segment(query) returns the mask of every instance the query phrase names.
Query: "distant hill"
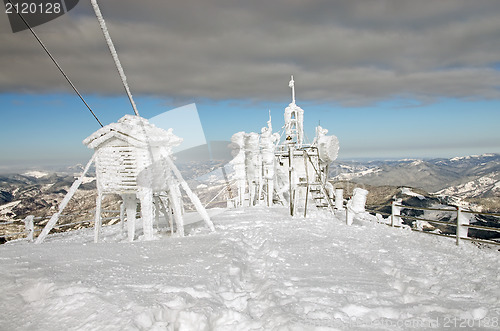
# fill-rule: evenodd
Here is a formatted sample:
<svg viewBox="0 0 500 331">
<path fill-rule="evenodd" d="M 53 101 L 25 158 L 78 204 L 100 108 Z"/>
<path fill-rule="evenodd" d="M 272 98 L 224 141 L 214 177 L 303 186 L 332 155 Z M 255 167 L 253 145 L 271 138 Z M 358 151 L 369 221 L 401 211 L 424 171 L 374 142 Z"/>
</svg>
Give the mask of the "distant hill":
<svg viewBox="0 0 500 331">
<path fill-rule="evenodd" d="M 485 154 L 476 156 L 458 157 L 447 159 L 438 159 L 422 160 L 414 159 L 410 160 L 358 162 L 340 161 L 335 163 L 330 173 L 334 180 L 345 180 L 377 186 L 389 185 L 396 186 L 408 186 L 422 189 L 428 192 L 439 192 L 450 195 L 462 195 L 462 197 L 485 197 L 500 196 L 500 154 Z"/>
</svg>

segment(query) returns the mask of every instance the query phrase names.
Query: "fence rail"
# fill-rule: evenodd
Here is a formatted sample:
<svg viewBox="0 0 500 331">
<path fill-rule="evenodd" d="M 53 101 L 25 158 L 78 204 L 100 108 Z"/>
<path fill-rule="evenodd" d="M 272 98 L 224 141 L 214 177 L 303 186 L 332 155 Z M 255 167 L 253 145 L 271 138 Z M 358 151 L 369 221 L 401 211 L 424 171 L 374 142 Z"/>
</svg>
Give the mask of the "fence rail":
<svg viewBox="0 0 500 331">
<path fill-rule="evenodd" d="M 496 241 L 477 238 L 468 237 L 468 229 L 475 229 L 485 231 L 492 231 L 500 233 L 500 227 L 497 228 L 473 224 L 469 224 L 469 219 L 462 217 L 463 213 L 496 217 L 500 217 L 500 214 L 496 213 L 491 213 L 477 212 L 469 210 L 464 210 L 460 207 L 454 207 L 454 209 L 444 208 L 431 208 L 407 206 L 399 204 L 393 201 L 391 205 L 391 213 L 382 212 L 368 208 L 364 209 L 369 212 L 390 216 L 391 220 L 390 224 L 384 223 L 393 227 L 401 227 L 399 220 L 407 219 L 426 222 L 446 225 L 455 227 L 455 234 L 445 234 L 428 231 L 424 231 L 421 229 L 412 227 L 411 230 L 417 232 L 451 238 L 455 238 L 457 246 L 459 245 L 461 240 L 464 240 L 495 245 L 500 245 L 500 242 Z M 402 209 L 409 209 L 435 211 L 451 212 L 456 213 L 455 221 L 445 221 L 428 219 L 409 215 L 401 215 L 400 213 Z M 370 207 L 387 207 L 387 205 L 370 205 Z"/>
</svg>

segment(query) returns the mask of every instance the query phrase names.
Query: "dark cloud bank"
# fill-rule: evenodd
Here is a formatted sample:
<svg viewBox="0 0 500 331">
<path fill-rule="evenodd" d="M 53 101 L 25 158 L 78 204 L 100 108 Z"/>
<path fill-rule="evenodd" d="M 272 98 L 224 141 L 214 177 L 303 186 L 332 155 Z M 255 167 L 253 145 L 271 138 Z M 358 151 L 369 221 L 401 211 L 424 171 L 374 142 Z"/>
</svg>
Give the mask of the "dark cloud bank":
<svg viewBox="0 0 500 331">
<path fill-rule="evenodd" d="M 335 101 L 347 105 L 369 103 L 393 97 L 404 97 L 427 100 L 443 97 L 470 98 L 500 98 L 500 73 L 498 69 L 500 49 L 500 1 L 425 0 L 405 1 L 398 0 L 384 1 L 299 1 L 281 0 L 265 1 L 219 0 L 157 1 L 105 0 L 100 5 L 134 94 L 156 95 L 167 98 L 186 98 L 275 100 L 289 95 L 287 83 L 289 74 L 295 74 L 302 100 Z M 80 1 L 79 5 L 69 14 L 35 29 L 82 93 L 116 94 L 124 92 L 89 1 Z M 28 31 L 12 34 L 6 15 L 0 15 L 0 64 L 0 92 L 41 92 L 68 91 L 67 85 Z"/>
</svg>

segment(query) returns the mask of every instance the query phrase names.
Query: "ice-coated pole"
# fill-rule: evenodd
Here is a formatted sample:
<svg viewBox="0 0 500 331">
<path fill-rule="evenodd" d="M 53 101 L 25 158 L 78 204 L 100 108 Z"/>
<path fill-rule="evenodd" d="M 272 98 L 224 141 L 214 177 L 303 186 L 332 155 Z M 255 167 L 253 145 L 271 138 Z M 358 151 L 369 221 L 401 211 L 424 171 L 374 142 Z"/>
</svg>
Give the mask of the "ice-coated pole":
<svg viewBox="0 0 500 331">
<path fill-rule="evenodd" d="M 95 13 L 98 20 L 111 54 L 114 60 L 116 67 L 118 71 L 127 94 L 136 116 L 139 116 L 139 114 L 128 85 L 126 77 L 122 66 L 119 59 L 115 48 L 110 36 L 104 19 L 97 3 L 97 0 L 91 0 L 92 5 Z"/>
<path fill-rule="evenodd" d="M 292 103 L 295 104 L 295 93 L 294 84 L 293 75 L 291 75 L 291 79 L 289 83 L 289 86 L 292 90 Z"/>
</svg>

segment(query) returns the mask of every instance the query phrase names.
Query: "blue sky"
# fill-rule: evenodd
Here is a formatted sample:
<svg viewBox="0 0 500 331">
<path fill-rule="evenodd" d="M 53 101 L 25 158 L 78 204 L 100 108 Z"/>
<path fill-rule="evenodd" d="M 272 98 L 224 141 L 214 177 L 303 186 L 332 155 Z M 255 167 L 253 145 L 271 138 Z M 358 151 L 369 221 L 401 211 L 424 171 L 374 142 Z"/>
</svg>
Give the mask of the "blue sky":
<svg viewBox="0 0 500 331">
<path fill-rule="evenodd" d="M 394 100 L 366 107 L 347 107 L 329 104 L 298 103 L 305 111 L 305 128 L 308 139 L 314 138 L 314 129 L 319 123 L 339 138 L 341 145 L 339 159 L 374 158 L 427 158 L 500 152 L 500 132 L 497 128 L 500 122 L 499 101 L 464 101 L 444 99 L 426 105 L 408 106 L 406 101 Z M 84 163 L 92 153 L 80 141 L 99 128 L 98 124 L 76 96 L 72 94 L 0 94 L 0 102 L 3 106 L 10 105 L 3 113 L 0 132 L 1 141 L 6 142 L 0 146 L 3 168 L 48 166 L 61 164 Z M 281 102 L 255 103 L 236 100 L 196 102 L 206 140 L 229 140 L 232 134 L 239 131 L 260 132 L 261 127 L 266 126 L 269 110 L 271 110 L 274 131 L 278 131 L 283 124 L 283 112 L 288 100 Z M 133 112 L 126 97 L 108 97 L 92 95 L 86 99 L 104 125 L 116 121 L 122 116 Z M 169 102 L 160 98 L 135 96 L 141 116 L 150 118 L 174 108 Z M 190 132 L 173 132 L 182 137 L 190 135 Z"/>
<path fill-rule="evenodd" d="M 141 115 L 150 118 L 180 106 L 195 103 L 207 140 L 228 140 L 237 131 L 258 132 L 265 125 L 271 109 L 275 131 L 283 126 L 283 111 L 290 101 L 289 78 L 294 75 L 297 93 L 297 104 L 305 110 L 306 135 L 312 140 L 317 122 L 340 138 L 340 159 L 387 159 L 448 157 L 487 153 L 500 153 L 500 25 L 500 2 L 480 0 L 474 2 L 462 0 L 418 1 L 388 0 L 383 3 L 311 0 L 307 2 L 234 0 L 230 3 L 220 0 L 174 2 L 107 0 L 100 4 Z M 0 123 L 0 171 L 86 162 L 91 152 L 80 142 L 100 127 L 27 30 L 12 34 L 6 15 L 0 15 L 0 108 L 2 116 Z M 133 113 L 99 27 L 89 3 L 81 1 L 71 12 L 36 28 L 38 34 L 104 124 L 115 122 L 123 115 Z M 175 132 L 182 137 L 190 132 Z"/>
</svg>

